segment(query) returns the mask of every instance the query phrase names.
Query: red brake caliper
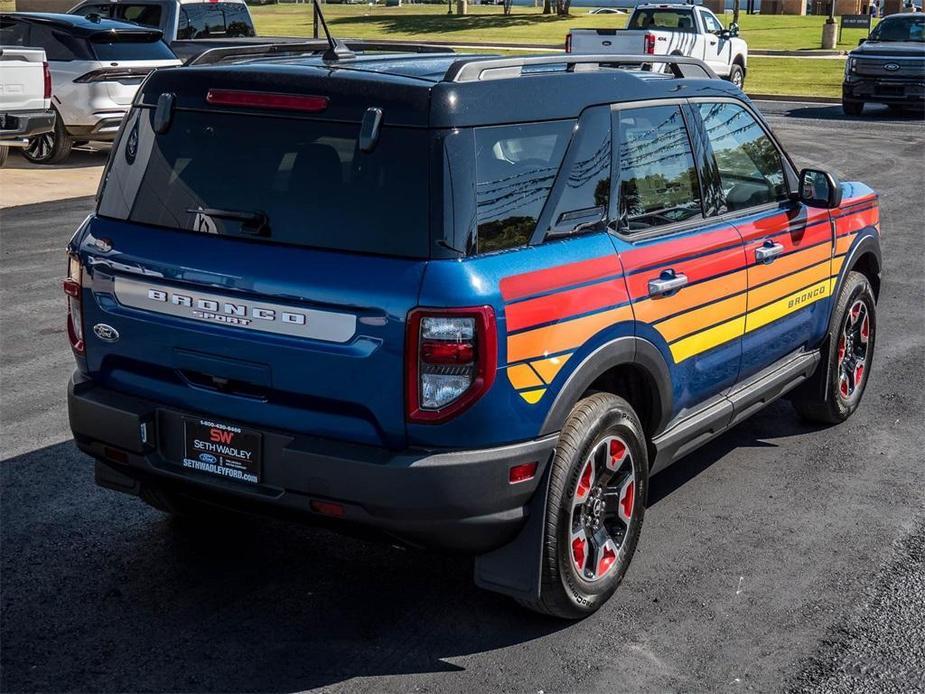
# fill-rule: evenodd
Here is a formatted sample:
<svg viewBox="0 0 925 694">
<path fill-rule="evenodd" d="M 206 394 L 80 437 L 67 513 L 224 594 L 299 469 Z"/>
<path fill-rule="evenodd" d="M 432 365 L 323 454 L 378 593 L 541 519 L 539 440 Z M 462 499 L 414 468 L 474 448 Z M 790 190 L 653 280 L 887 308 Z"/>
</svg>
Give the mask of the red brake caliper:
<svg viewBox="0 0 925 694">
<path fill-rule="evenodd" d="M 586 557 L 586 552 L 587 540 L 577 537 L 572 540 L 572 548 L 573 558 L 578 569 L 581 572 L 584 568 Z"/>
<path fill-rule="evenodd" d="M 634 482 L 631 480 L 625 489 L 624 494 L 620 501 L 621 508 L 624 516 L 627 520 L 631 517 L 634 503 Z"/>
</svg>

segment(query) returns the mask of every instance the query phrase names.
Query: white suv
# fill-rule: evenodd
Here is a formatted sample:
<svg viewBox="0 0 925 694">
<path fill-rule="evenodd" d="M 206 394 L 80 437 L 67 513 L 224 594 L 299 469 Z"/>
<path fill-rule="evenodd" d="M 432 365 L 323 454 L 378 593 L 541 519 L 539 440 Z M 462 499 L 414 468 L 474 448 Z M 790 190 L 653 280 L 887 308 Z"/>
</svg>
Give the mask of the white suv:
<svg viewBox="0 0 925 694">
<path fill-rule="evenodd" d="M 141 82 L 156 67 L 180 65 L 180 61 L 162 40 L 160 31 L 127 23 L 92 17 L 88 18 L 73 15 L 36 13 L 5 13 L 0 16 L 0 42 L 5 46 L 38 46 L 45 49 L 52 78 L 52 105 L 57 113 L 54 131 L 34 137 L 23 152 L 27 159 L 36 163 L 51 164 L 64 161 L 75 143 L 89 141 L 111 141 L 115 136 Z"/>
</svg>

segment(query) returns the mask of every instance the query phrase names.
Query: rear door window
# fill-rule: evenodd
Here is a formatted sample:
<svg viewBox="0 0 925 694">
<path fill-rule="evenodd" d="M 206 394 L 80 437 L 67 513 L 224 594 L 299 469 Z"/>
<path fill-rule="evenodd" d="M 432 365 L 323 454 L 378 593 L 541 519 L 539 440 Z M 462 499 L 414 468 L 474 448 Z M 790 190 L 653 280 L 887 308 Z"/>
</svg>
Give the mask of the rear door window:
<svg viewBox="0 0 925 694">
<path fill-rule="evenodd" d="M 0 45 L 9 46 L 29 46 L 29 25 L 24 22 L 16 20 L 10 17 L 0 17 Z"/>
<path fill-rule="evenodd" d="M 176 110 L 170 130 L 156 135 L 152 127 L 153 109 L 132 110 L 107 173 L 99 205 L 100 215 L 158 227 L 248 238 L 256 242 L 286 244 L 409 257 L 428 257 L 430 246 L 429 217 L 429 134 L 426 130 L 383 126 L 377 146 L 371 153 L 358 152 L 359 124 L 315 121 L 304 118 L 248 115 L 223 112 Z"/>
<path fill-rule="evenodd" d="M 205 4 L 185 4 L 181 6 L 180 18 L 177 39 L 195 39 L 225 37 L 250 37 L 255 35 L 246 6 L 242 3 L 209 3 Z"/>
<path fill-rule="evenodd" d="M 161 20 L 161 8 L 159 5 L 140 4 L 136 5 L 119 5 L 119 18 L 139 25 L 154 28 L 160 28 Z"/>
<path fill-rule="evenodd" d="M 574 120 L 478 128 L 475 133 L 476 149 L 478 248 L 480 253 L 522 246 L 528 243 L 537 223 L 539 215 L 555 180 L 573 131 Z"/>
<path fill-rule="evenodd" d="M 30 44 L 44 48 L 47 60 L 51 61 L 66 62 L 76 60 L 92 60 L 93 58 L 88 41 L 83 38 L 76 37 L 63 31 L 41 24 L 32 24 L 29 40 Z"/>
<path fill-rule="evenodd" d="M 680 108 L 674 105 L 619 110 L 619 182 L 620 228 L 631 233 L 684 222 L 702 216 L 701 194 L 698 175 L 687 130 Z"/>
</svg>

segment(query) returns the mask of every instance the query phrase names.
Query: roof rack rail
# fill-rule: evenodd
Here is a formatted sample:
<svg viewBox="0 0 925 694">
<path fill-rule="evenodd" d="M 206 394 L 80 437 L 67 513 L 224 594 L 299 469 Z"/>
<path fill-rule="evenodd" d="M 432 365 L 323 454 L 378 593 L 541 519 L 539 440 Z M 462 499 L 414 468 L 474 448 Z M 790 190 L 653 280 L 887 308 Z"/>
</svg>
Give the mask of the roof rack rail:
<svg viewBox="0 0 925 694">
<path fill-rule="evenodd" d="M 294 42 L 283 42 L 225 47 L 210 49 L 188 60 L 186 66 L 218 64 L 240 59 L 304 55 L 324 54 L 329 48 L 329 43 L 325 38 Z M 426 44 L 394 41 L 371 41 L 346 39 L 341 42 L 352 51 L 371 52 L 444 53 L 454 53 L 451 48 Z"/>
<path fill-rule="evenodd" d="M 463 58 L 454 62 L 448 69 L 444 77 L 445 82 L 466 82 L 521 77 L 525 67 L 548 65 L 566 65 L 569 72 L 576 72 L 624 66 L 636 66 L 656 63 L 667 65 L 676 78 L 698 78 L 719 79 L 708 65 L 699 59 L 683 56 L 576 54 L 558 54 L 559 55 L 503 58 L 485 58 L 481 57 Z"/>
</svg>

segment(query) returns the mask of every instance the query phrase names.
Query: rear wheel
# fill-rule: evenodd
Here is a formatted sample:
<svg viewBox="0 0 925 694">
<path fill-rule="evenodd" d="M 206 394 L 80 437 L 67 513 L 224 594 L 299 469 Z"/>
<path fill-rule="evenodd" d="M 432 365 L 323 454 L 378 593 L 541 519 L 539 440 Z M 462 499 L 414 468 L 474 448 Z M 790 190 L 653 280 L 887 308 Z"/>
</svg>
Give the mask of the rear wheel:
<svg viewBox="0 0 925 694">
<path fill-rule="evenodd" d="M 842 99 L 842 107 L 843 111 L 846 115 L 857 116 L 862 114 L 864 106 L 864 102 L 852 100 Z"/>
<path fill-rule="evenodd" d="M 743 88 L 745 76 L 744 71 L 741 66 L 737 64 L 733 64 L 730 69 L 730 72 L 727 79 L 736 86 L 741 89 Z"/>
<path fill-rule="evenodd" d="M 73 144 L 73 140 L 66 130 L 62 118 L 57 114 L 54 130 L 31 138 L 28 147 L 23 150 L 23 156 L 32 163 L 47 165 L 62 163 L 69 156 Z"/>
<path fill-rule="evenodd" d="M 609 393 L 597 393 L 580 401 L 572 411 L 561 433 L 551 472 L 546 518 L 540 599 L 536 601 L 520 601 L 526 607 L 555 617 L 578 619 L 593 613 L 612 595 L 623 578 L 635 551 L 644 515 L 647 490 L 647 454 L 643 431 L 635 412 L 625 400 Z"/>
<path fill-rule="evenodd" d="M 793 405 L 802 417 L 810 421 L 831 424 L 844 422 L 858 407 L 867 383 L 874 354 L 876 331 L 876 304 L 870 283 L 862 273 L 850 272 L 846 279 L 838 299 L 828 340 L 827 363 L 820 363 L 816 376 L 792 397 Z"/>
</svg>

